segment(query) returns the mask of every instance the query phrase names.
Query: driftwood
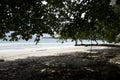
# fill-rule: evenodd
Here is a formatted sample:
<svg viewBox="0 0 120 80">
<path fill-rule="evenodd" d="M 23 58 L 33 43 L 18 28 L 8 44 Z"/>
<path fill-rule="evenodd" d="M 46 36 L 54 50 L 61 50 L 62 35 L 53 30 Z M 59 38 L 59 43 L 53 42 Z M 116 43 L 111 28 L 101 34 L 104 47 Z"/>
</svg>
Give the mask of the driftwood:
<svg viewBox="0 0 120 80">
<path fill-rule="evenodd" d="M 75 44 L 75 46 L 87 46 L 85 47 L 90 46 L 101 46 L 114 47 L 120 47 L 120 45 L 114 44 Z"/>
</svg>

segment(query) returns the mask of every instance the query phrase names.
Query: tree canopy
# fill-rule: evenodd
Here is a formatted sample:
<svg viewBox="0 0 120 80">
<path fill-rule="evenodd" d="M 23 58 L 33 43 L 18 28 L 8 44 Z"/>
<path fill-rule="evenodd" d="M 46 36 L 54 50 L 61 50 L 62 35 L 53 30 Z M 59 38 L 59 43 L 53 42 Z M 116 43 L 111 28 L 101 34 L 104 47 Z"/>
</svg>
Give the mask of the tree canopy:
<svg viewBox="0 0 120 80">
<path fill-rule="evenodd" d="M 115 42 L 119 41 L 118 35 L 119 37 L 120 33 L 120 25 L 119 20 L 120 22 L 120 17 L 119 13 L 120 7 L 119 9 L 120 2 L 119 0 L 115 0 L 115 4 L 111 4 L 114 3 L 114 0 L 0 0 L 0 39 L 14 41 L 20 40 L 18 39 L 28 40 L 32 38 L 32 35 L 36 35 L 35 41 L 38 42 L 43 33 L 45 33 L 49 34 L 54 37 L 54 33 L 60 35 L 60 39 L 68 39 L 77 40 L 86 39 L 95 40 L 99 39 L 108 41 L 109 42 Z"/>
</svg>

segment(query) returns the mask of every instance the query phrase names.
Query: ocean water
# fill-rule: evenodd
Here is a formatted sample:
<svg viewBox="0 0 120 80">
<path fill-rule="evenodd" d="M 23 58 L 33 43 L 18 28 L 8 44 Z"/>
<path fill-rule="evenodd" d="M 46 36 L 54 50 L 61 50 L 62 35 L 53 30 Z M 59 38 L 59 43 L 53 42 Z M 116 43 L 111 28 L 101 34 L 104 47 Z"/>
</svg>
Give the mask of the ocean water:
<svg viewBox="0 0 120 80">
<path fill-rule="evenodd" d="M 38 44 L 36 46 L 36 42 L 35 44 L 34 39 L 32 39 L 28 41 L 21 40 L 16 42 L 2 41 L 0 39 L 0 51 L 3 50 L 10 50 L 17 49 L 18 50 L 23 49 L 21 50 L 28 49 L 32 49 L 30 48 L 34 49 L 39 48 L 39 49 L 52 48 L 59 48 L 57 47 L 61 48 L 59 47 L 65 47 L 66 45 L 66 47 L 70 46 L 74 46 L 74 42 L 72 42 L 68 40 L 69 41 L 64 43 L 64 44 L 59 41 L 56 39 L 49 38 L 51 39 L 47 38 L 42 38 Z"/>
<path fill-rule="evenodd" d="M 74 46 L 75 42 L 73 42 L 69 39 L 65 42 L 63 43 L 57 39 L 49 38 L 41 38 L 40 42 L 36 45 L 36 42 L 35 44 L 34 39 L 32 39 L 28 41 L 21 40 L 17 42 L 2 41 L 0 39 L 0 51 L 7 50 L 14 50 L 14 49 L 18 50 L 31 49 L 35 49 L 39 48 L 40 49 L 55 48 L 57 48 L 70 47 Z M 84 44 L 89 44 L 92 42 L 87 40 L 82 40 Z M 102 41 L 98 40 L 99 43 L 104 43 Z M 96 44 L 95 43 L 94 40 L 92 43 Z M 79 41 L 78 43 L 80 43 Z"/>
</svg>

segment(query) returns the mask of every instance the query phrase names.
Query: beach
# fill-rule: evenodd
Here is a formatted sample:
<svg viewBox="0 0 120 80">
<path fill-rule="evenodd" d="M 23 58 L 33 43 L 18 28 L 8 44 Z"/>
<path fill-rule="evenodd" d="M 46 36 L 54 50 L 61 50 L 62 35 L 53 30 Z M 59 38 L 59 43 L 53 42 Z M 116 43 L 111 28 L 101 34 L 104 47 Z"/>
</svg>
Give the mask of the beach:
<svg viewBox="0 0 120 80">
<path fill-rule="evenodd" d="M 73 41 L 72 43 L 70 39 L 69 39 L 63 43 L 61 43 L 58 39 L 48 38 L 41 38 L 40 42 L 36 45 L 34 42 L 34 39 L 28 40 L 30 41 L 25 41 L 21 40 L 17 42 L 13 42 L 5 41 L 7 42 L 3 41 L 0 41 L 0 59 L 8 60 L 12 60 L 25 58 L 35 56 L 53 56 L 65 54 L 68 54 L 72 52 L 88 52 L 89 54 L 91 47 L 89 46 L 90 47 L 80 46 L 74 46 L 75 44 Z M 96 47 L 92 47 L 92 49 L 103 49 L 108 47 L 100 47 L 94 46 Z M 82 39 L 83 43 L 88 44 L 90 44 L 91 41 L 87 40 L 83 40 Z M 98 40 L 98 41 L 100 44 L 103 43 L 102 41 Z M 95 44 L 94 40 L 92 43 Z M 80 44 L 80 42 L 77 43 Z"/>
<path fill-rule="evenodd" d="M 73 55 L 77 53 L 79 53 L 79 57 L 82 53 L 82 57 L 83 55 L 85 56 L 91 53 L 95 53 L 97 54 L 93 54 L 95 58 L 97 56 L 101 56 L 103 57 L 107 55 L 108 56 L 114 56 L 114 54 L 117 55 L 115 58 L 110 59 L 110 63 L 111 62 L 119 63 L 120 65 L 120 61 L 119 52 L 120 52 L 119 48 L 104 46 L 74 46 L 74 42 L 69 41 L 64 43 L 57 42 L 57 40 L 55 39 L 43 39 L 41 42 L 36 45 L 35 43 L 28 41 L 30 42 L 25 42 L 19 41 L 21 42 L 1 42 L 0 45 L 0 60 L 9 61 L 19 59 L 25 59 L 29 57 L 29 58 L 32 57 L 36 57 L 53 56 L 57 56 L 73 54 Z M 89 41 L 85 40 L 82 40 L 87 44 L 89 44 Z M 99 43 L 102 43 L 100 40 Z M 95 44 L 94 41 L 93 43 Z"/>
<path fill-rule="evenodd" d="M 32 48 L 20 49 L 16 49 L 2 50 L 0 52 L 0 57 L 1 59 L 10 60 L 21 59 L 29 57 L 33 57 L 33 56 L 37 57 L 46 56 L 56 56 L 61 55 L 68 54 L 76 52 L 85 52 L 89 53 L 91 48 L 90 46 L 89 47 L 81 46 L 62 46 L 60 47 L 56 47 L 42 48 Z M 101 47 L 95 46 L 93 47 L 92 48 L 93 49 L 104 49 L 108 47 Z"/>
<path fill-rule="evenodd" d="M 87 79 L 92 80 L 116 80 L 120 77 L 117 75 L 120 75 L 120 66 L 119 68 L 120 61 L 120 57 L 119 52 L 120 54 L 120 49 L 118 48 L 113 47 L 97 46 L 74 46 L 74 43 L 69 42 L 69 43 L 62 44 L 60 43 L 40 43 L 37 45 L 34 44 L 36 43 L 0 43 L 0 80 L 89 80 Z"/>
<path fill-rule="evenodd" d="M 105 60 L 105 53 L 109 53 L 111 54 L 116 53 L 119 49 L 108 47 L 98 46 L 94 46 L 92 47 L 92 51 L 91 53 L 91 48 L 89 45 L 88 47 L 82 46 L 65 46 L 63 47 L 51 47 L 42 49 L 40 48 L 35 48 L 17 49 L 1 50 L 0 53 L 1 59 L 3 59 L 6 61 L 1 61 L 0 64 L 0 80 L 42 80 L 89 80 L 116 80 L 120 78 L 119 76 L 120 74 L 120 67 L 117 66 L 119 65 L 114 64 L 109 61 L 110 59 L 114 59 L 114 55 L 112 58 L 107 59 L 107 57 Z"/>
<path fill-rule="evenodd" d="M 63 43 L 65 44 L 60 43 L 56 43 L 58 42 L 51 40 L 49 43 L 46 39 L 46 42 L 40 43 L 36 45 L 35 44 L 30 42 L 24 43 L 23 42 L 13 43 L 7 42 L 9 43 L 0 43 L 0 80 L 89 80 L 87 79 L 94 80 L 116 80 L 120 77 L 117 75 L 120 75 L 120 66 L 119 68 L 120 60 L 120 49 L 115 47 L 95 46 L 74 46 L 74 44 L 73 42 Z"/>
</svg>

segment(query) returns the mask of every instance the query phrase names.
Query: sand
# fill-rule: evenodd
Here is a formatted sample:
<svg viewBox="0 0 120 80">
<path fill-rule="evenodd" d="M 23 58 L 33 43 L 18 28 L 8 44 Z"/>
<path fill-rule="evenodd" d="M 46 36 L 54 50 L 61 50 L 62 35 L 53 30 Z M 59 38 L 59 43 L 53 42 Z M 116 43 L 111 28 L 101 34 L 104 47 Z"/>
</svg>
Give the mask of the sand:
<svg viewBox="0 0 120 80">
<path fill-rule="evenodd" d="M 98 80 L 96 79 L 103 80 L 115 80 L 119 79 L 120 71 L 120 66 L 115 64 L 112 64 L 108 62 L 110 60 L 111 62 L 114 61 L 120 62 L 120 49 L 118 48 L 104 47 L 100 46 L 96 46 L 92 47 L 92 51 L 90 55 L 90 53 L 91 47 L 79 46 L 72 46 L 68 47 L 64 47 L 48 48 L 43 49 L 39 48 L 33 48 L 17 50 L 13 49 L 14 50 L 1 50 L 0 53 L 0 60 L 1 58 L 0 65 L 0 80 L 42 80 L 89 80 L 87 79 L 94 80 Z M 116 58 L 115 56 L 113 56 L 107 60 L 103 58 L 114 54 L 116 54 Z M 2 59 L 6 60 L 7 61 L 2 61 Z M 83 56 L 87 55 L 87 57 L 85 57 Z M 94 56 L 99 56 L 95 58 Z M 88 56 L 92 55 L 89 58 Z"/>
<path fill-rule="evenodd" d="M 8 60 L 23 59 L 29 57 L 34 57 L 49 56 L 56 56 L 61 55 L 68 54 L 76 52 L 85 52 L 89 53 L 91 48 L 89 45 L 89 47 L 81 46 L 72 46 L 68 47 L 63 47 L 49 48 L 45 49 L 37 48 L 26 49 L 22 50 L 23 49 L 19 50 L 14 50 L 16 49 L 10 50 L 1 50 L 0 53 L 0 59 Z M 95 49 L 99 50 L 108 48 L 109 47 L 104 47 L 100 46 L 102 47 L 96 46 L 92 47 L 92 49 L 94 49 L 95 51 Z"/>
</svg>

